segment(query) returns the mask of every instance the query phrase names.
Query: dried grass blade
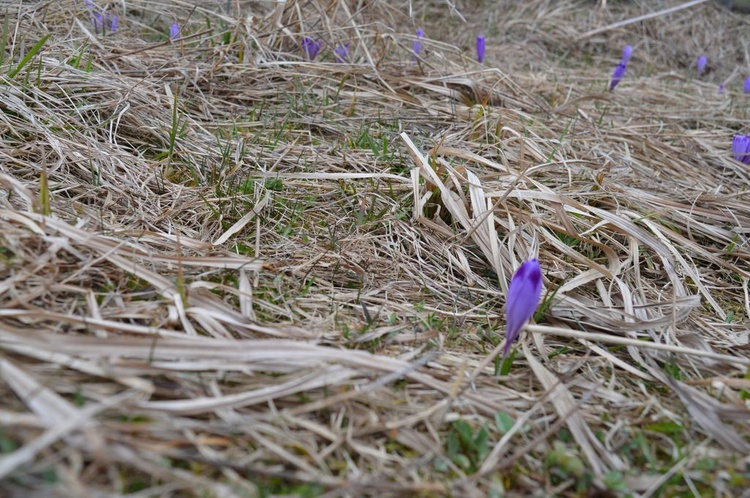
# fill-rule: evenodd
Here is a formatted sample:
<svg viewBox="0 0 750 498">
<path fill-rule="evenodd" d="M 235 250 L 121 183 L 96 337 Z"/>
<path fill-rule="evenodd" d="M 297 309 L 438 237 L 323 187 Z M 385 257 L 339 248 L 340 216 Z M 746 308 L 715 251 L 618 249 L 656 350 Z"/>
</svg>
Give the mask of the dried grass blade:
<svg viewBox="0 0 750 498">
<path fill-rule="evenodd" d="M 578 408 L 578 404 L 565 384 L 537 360 L 524 343 L 524 353 L 530 368 L 546 391 L 559 416 L 565 419 L 571 434 L 578 444 L 585 455 L 595 473 L 600 474 L 604 473 L 607 468 L 624 469 L 624 464 L 615 454 L 606 450 L 601 444 L 586 423 Z M 598 455 L 602 454 L 607 461 L 607 465 Z"/>
<path fill-rule="evenodd" d="M 258 215 L 263 212 L 269 201 L 270 195 L 266 192 L 266 196 L 228 229 L 217 239 L 213 243 L 214 246 L 218 245 L 222 245 L 234 235 L 239 232 L 251 221 Z"/>
<path fill-rule="evenodd" d="M 0 358 L 0 376 L 14 391 L 19 398 L 23 400 L 29 408 L 41 418 L 46 421 L 49 426 L 53 426 L 71 418 L 76 418 L 80 417 L 79 410 L 53 391 L 37 382 L 32 376 L 7 359 Z"/>
<path fill-rule="evenodd" d="M 192 415 L 230 408 L 238 408 L 266 402 L 286 396 L 309 391 L 325 386 L 334 387 L 345 383 L 355 375 L 353 371 L 339 367 L 329 368 L 322 371 L 317 369 L 310 373 L 288 381 L 263 388 L 231 395 L 163 401 L 150 401 L 142 402 L 139 406 L 144 409 L 183 415 Z"/>
<path fill-rule="evenodd" d="M 686 407 L 693 420 L 704 429 L 706 433 L 718 441 L 726 448 L 744 455 L 750 454 L 750 444 L 738 435 L 737 431 L 723 423 L 718 415 L 723 412 L 731 412 L 743 414 L 737 418 L 748 424 L 750 423 L 750 410 L 744 407 L 726 405 L 721 403 L 697 389 L 664 374 L 654 367 L 650 370 L 660 372 L 656 375 L 677 394 Z"/>
</svg>

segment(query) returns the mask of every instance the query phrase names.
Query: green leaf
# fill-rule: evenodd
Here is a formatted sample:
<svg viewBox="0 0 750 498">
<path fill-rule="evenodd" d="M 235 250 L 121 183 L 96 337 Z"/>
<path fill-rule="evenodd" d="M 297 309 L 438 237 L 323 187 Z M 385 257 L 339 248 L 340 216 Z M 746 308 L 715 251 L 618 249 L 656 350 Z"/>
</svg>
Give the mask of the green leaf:
<svg viewBox="0 0 750 498">
<path fill-rule="evenodd" d="M 682 425 L 672 422 L 661 422 L 659 423 L 651 424 L 643 428 L 646 430 L 657 432 L 665 434 L 679 434 L 684 432 L 684 428 Z"/>
<path fill-rule="evenodd" d="M 499 374 L 501 376 L 506 376 L 509 372 L 513 363 L 516 354 L 516 350 L 514 347 L 511 351 L 506 358 L 502 360 L 500 367 Z"/>
<path fill-rule="evenodd" d="M 610 471 L 605 474 L 603 478 L 603 482 L 607 489 L 614 491 L 624 492 L 625 493 L 629 491 L 629 490 L 622 473 L 617 471 Z"/>
<path fill-rule="evenodd" d="M 9 71 L 8 76 L 11 79 L 15 77 L 29 62 L 42 48 L 48 39 L 50 38 L 51 34 L 47 34 L 36 43 L 29 51 L 26 55 L 13 70 Z"/>
<path fill-rule="evenodd" d="M 441 458 L 439 458 L 435 460 L 433 465 L 436 471 L 441 472 L 447 472 L 448 468 L 447 461 Z"/>
<path fill-rule="evenodd" d="M 515 421 L 508 413 L 504 412 L 496 412 L 495 415 L 495 422 L 496 426 L 500 433 L 504 434 L 511 430 L 515 423 Z"/>
<path fill-rule="evenodd" d="M 489 434 L 485 427 L 481 427 L 483 428 L 478 432 L 474 442 L 476 450 L 477 462 L 478 463 L 482 461 L 486 458 L 489 453 L 489 447 L 488 442 L 489 438 Z"/>
<path fill-rule="evenodd" d="M 460 447 L 459 436 L 454 432 L 450 432 L 448 436 L 447 454 L 452 460 L 458 455 Z"/>
<path fill-rule="evenodd" d="M 462 454 L 458 454 L 453 457 L 453 459 L 454 463 L 460 467 L 465 470 L 470 468 L 471 466 L 471 462 L 468 457 Z"/>
<path fill-rule="evenodd" d="M 468 449 L 474 449 L 474 441 L 471 426 L 467 422 L 462 420 L 457 420 L 459 421 L 454 422 L 454 428 L 460 437 L 460 441 L 463 446 Z"/>
</svg>

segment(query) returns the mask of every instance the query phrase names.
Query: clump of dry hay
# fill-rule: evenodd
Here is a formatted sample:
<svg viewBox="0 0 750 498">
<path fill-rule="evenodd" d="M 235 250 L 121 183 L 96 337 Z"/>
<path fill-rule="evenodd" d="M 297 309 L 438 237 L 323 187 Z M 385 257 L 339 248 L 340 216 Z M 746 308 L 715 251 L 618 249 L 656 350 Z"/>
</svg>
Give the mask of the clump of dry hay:
<svg viewBox="0 0 750 498">
<path fill-rule="evenodd" d="M 265 496 L 272 494 L 339 496 L 533 495 L 682 494 L 738 496 L 748 485 L 748 364 L 750 172 L 730 156 L 731 135 L 746 130 L 750 98 L 739 93 L 748 19 L 708 4 L 589 36 L 593 29 L 646 13 L 637 5 L 610 1 L 606 8 L 539 0 L 486 5 L 319 2 L 113 2 L 105 6 L 121 18 L 117 34 L 96 35 L 80 2 L 9 3 L 5 61 L 0 67 L 0 203 L 0 376 L 2 380 L 0 491 L 6 496 Z M 538 253 L 548 291 L 540 324 L 527 327 L 510 370 L 490 353 L 502 344 L 504 291 L 513 268 Z M 624 43 L 636 47 L 627 77 L 613 94 L 603 92 Z M 487 65 L 477 66 L 469 52 L 479 31 L 488 35 Z M 323 41 L 323 56 L 303 61 L 299 45 L 304 35 Z M 419 63 L 411 63 L 414 22 L 428 33 Z M 697 55 L 708 54 L 710 74 L 698 80 L 690 70 Z M 350 41 L 353 64 L 334 64 L 333 48 Z M 20 63 L 46 32 L 52 34 L 36 56 Z M 166 40 L 173 20 L 182 26 L 180 41 Z"/>
</svg>

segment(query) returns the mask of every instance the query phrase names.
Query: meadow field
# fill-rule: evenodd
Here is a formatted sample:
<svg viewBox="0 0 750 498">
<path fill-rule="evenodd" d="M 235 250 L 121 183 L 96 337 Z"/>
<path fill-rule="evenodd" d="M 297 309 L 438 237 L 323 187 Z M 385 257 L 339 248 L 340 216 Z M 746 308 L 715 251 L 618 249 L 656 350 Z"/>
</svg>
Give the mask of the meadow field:
<svg viewBox="0 0 750 498">
<path fill-rule="evenodd" d="M 0 8 L 0 497 L 504 497 L 750 497 L 750 162 L 739 149 L 750 140 L 750 18 L 737 1 L 507 0 L 81 0 L 33 1 L 3 0 Z M 505 356 L 507 287 L 515 269 L 531 258 L 538 258 L 544 285 L 535 315 Z"/>
</svg>

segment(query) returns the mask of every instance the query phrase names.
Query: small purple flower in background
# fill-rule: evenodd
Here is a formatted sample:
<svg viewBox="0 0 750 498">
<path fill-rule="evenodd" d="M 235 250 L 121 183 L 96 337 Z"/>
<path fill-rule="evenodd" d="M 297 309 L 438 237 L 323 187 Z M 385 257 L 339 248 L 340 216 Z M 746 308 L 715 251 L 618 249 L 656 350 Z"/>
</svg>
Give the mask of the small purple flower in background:
<svg viewBox="0 0 750 498">
<path fill-rule="evenodd" d="M 117 29 L 118 23 L 118 18 L 116 15 L 112 15 L 111 18 L 108 14 L 109 28 L 111 33 L 115 33 Z"/>
<path fill-rule="evenodd" d="M 308 60 L 313 60 L 318 54 L 322 46 L 322 41 L 315 41 L 309 37 L 305 37 L 302 41 L 302 48 L 304 53 Z"/>
<path fill-rule="evenodd" d="M 104 23 L 104 19 L 101 13 L 95 11 L 92 15 L 91 20 L 94 26 L 96 34 L 97 33 L 99 33 L 103 31 Z"/>
<path fill-rule="evenodd" d="M 698 76 L 699 76 L 703 75 L 706 69 L 707 63 L 707 57 L 705 56 L 700 56 L 697 60 L 696 64 Z"/>
<path fill-rule="evenodd" d="M 350 44 L 347 42 L 346 44 L 338 46 L 334 49 L 335 55 L 335 59 L 337 63 L 343 63 L 348 62 L 349 54 L 349 50 Z"/>
<path fill-rule="evenodd" d="M 508 291 L 506 303 L 506 340 L 504 348 L 503 359 L 507 356 L 510 351 L 513 342 L 536 310 L 542 289 L 542 274 L 538 260 L 535 258 L 523 263 L 516 271 L 511 280 Z"/>
<path fill-rule="evenodd" d="M 115 15 L 111 15 L 105 11 L 104 14 L 97 12 L 95 12 L 96 6 L 92 0 L 84 0 L 84 6 L 89 12 L 91 21 L 97 34 L 101 33 L 104 34 L 106 28 L 112 33 L 116 32 L 118 23 L 118 17 Z"/>
<path fill-rule="evenodd" d="M 180 28 L 176 21 L 175 20 L 170 27 L 169 34 L 169 39 L 172 41 L 179 39 L 180 35 Z"/>
<path fill-rule="evenodd" d="M 416 61 L 422 49 L 422 41 L 421 41 L 424 36 L 424 31 L 420 28 L 416 31 L 417 39 L 413 44 L 413 61 Z"/>
<path fill-rule="evenodd" d="M 744 90 L 743 90 L 745 94 L 750 94 L 750 76 L 745 80 L 744 85 Z"/>
<path fill-rule="evenodd" d="M 724 94 L 725 86 L 724 84 L 720 84 L 718 90 L 717 94 L 720 95 Z"/>
<path fill-rule="evenodd" d="M 746 135 L 737 135 L 733 137 L 732 148 L 733 155 L 736 160 L 745 164 L 750 165 L 750 136 Z"/>
<path fill-rule="evenodd" d="M 626 62 L 620 62 L 615 69 L 612 76 L 610 83 L 609 90 L 612 91 L 619 83 L 624 76 L 626 71 Z"/>
<path fill-rule="evenodd" d="M 478 35 L 476 41 L 477 59 L 480 64 L 484 61 L 486 46 L 485 39 L 483 35 Z"/>
<path fill-rule="evenodd" d="M 633 50 L 631 45 L 627 44 L 623 50 L 622 57 L 622 63 L 627 64 L 629 61 L 632 55 Z"/>
</svg>

